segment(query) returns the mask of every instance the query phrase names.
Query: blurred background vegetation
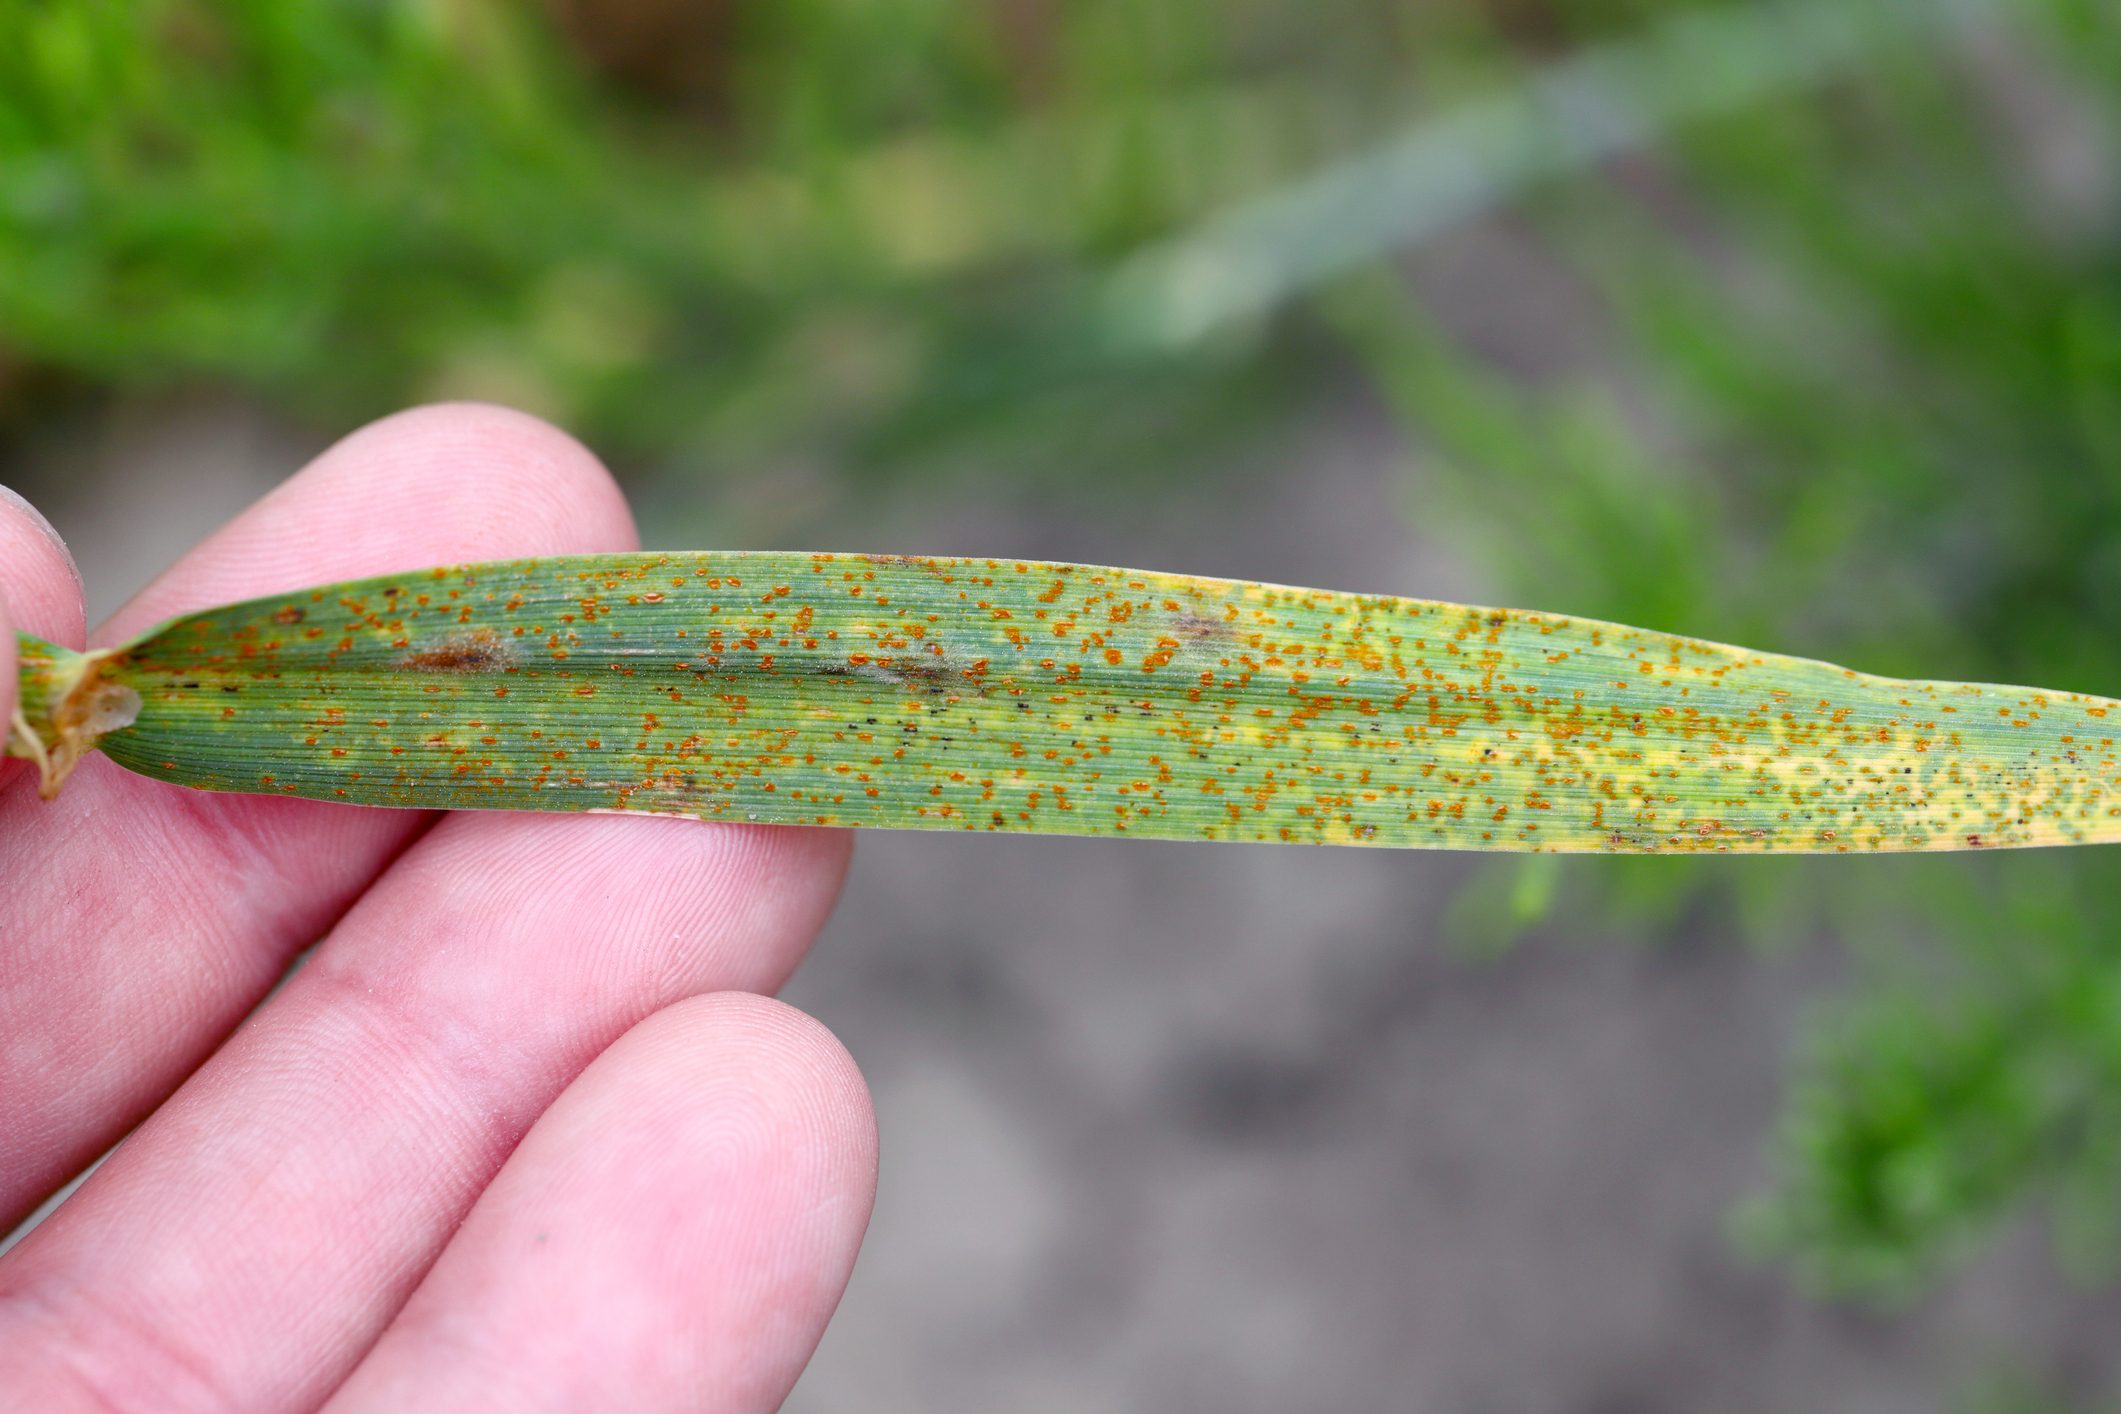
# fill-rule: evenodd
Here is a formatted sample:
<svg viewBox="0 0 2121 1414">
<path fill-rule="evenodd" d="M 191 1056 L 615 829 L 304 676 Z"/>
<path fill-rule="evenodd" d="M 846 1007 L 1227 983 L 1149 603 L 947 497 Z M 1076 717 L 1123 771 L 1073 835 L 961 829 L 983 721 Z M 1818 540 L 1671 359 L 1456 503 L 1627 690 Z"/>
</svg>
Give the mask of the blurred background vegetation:
<svg viewBox="0 0 2121 1414">
<path fill-rule="evenodd" d="M 61 430 L 141 395 L 228 389 L 305 425 L 336 430 L 421 398 L 489 396 L 573 429 L 659 505 L 763 483 L 793 497 L 888 498 L 912 483 L 999 498 L 1052 479 L 1112 488 L 1186 480 L 1267 425 L 1354 395 L 1390 416 L 1410 530 L 1456 546 L 1498 598 L 1917 674 L 2121 693 L 2121 17 L 2101 0 L 1218 0 L 317 0 L 0 0 L 0 452 L 11 474 Z M 1777 1184 L 1734 1219 L 1735 1238 L 1831 1297 L 1905 1301 L 2028 1209 L 2051 1226 L 2058 1281 L 2110 1282 L 2121 1239 L 2121 858 L 2106 852 L 1968 860 L 1504 862 L 1478 875 L 1454 913 L 1464 937 L 1493 945 L 1556 917 L 1653 938 L 1683 925 L 1775 940 L 1840 938 L 1858 979 L 1816 1026 L 1775 1143 Z M 1511 248 L 1523 286 L 1467 294 L 1437 251 L 1473 232 Z"/>
</svg>

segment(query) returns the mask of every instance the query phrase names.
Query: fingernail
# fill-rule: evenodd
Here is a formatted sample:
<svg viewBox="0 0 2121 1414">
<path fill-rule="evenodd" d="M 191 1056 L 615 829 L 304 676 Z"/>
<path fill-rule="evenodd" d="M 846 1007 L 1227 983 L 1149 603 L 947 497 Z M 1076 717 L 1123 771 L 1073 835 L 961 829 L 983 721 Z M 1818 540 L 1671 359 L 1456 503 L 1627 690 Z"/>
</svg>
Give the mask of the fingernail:
<svg viewBox="0 0 2121 1414">
<path fill-rule="evenodd" d="M 39 510 L 20 494 L 4 484 L 0 484 L 0 505 L 16 509 L 47 538 L 54 548 L 58 550 L 73 579 L 78 593 L 86 594 L 80 571 L 64 539 Z"/>
</svg>

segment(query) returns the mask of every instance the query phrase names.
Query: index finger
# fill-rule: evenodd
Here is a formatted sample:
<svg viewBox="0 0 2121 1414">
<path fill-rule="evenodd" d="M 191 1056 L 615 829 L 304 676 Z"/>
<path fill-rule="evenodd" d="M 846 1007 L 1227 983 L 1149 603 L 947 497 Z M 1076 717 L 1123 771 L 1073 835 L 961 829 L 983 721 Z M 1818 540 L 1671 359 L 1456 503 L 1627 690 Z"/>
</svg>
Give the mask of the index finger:
<svg viewBox="0 0 2121 1414">
<path fill-rule="evenodd" d="M 134 1124 L 202 1060 L 270 986 L 295 952 L 320 936 L 431 817 L 419 812 L 356 810 L 296 800 L 199 794 L 140 779 L 95 756 L 81 764 L 58 801 L 43 804 L 18 776 L 0 796 L 0 1035 L 0 1135 L 0 1228 L 11 1223 Z M 542 422 L 501 409 L 460 404 L 405 413 L 352 434 L 181 560 L 97 631 L 97 642 L 113 641 L 175 614 L 308 584 L 456 561 L 633 548 L 636 532 L 618 489 L 593 455 Z"/>
</svg>

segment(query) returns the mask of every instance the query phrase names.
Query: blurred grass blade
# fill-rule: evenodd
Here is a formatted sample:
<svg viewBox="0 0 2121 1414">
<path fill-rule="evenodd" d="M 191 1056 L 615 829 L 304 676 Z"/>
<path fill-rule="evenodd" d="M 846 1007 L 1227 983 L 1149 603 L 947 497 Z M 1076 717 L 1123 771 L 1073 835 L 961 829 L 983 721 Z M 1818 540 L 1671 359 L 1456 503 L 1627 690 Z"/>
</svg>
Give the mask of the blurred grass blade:
<svg viewBox="0 0 2121 1414">
<path fill-rule="evenodd" d="M 1770 0 L 1766 3 L 1683 7 L 1633 38 L 1601 45 L 1533 73 L 1521 87 L 1421 123 L 1394 141 L 1342 161 L 1139 253 L 1112 275 L 1104 295 L 1108 324 L 1123 341 L 1154 347 L 1182 345 L 1263 313 L 1338 276 L 1502 207 L 1538 183 L 1658 142 L 1675 128 L 1853 71 L 1884 50 L 1991 16 L 1998 0 Z"/>
<path fill-rule="evenodd" d="M 620 811 L 776 822 L 1536 851 L 1875 851 L 2089 843 L 2121 837 L 2113 701 L 2013 687 L 1881 679 L 1816 662 L 1548 614 L 1064 564 L 787 553 L 694 553 L 565 558 L 434 569 L 275 596 L 178 619 L 126 645 L 82 656 L 23 638 L 21 707 L 7 750 L 38 760 L 49 795 L 91 745 L 138 773 L 188 786 L 401 807 Z"/>
</svg>

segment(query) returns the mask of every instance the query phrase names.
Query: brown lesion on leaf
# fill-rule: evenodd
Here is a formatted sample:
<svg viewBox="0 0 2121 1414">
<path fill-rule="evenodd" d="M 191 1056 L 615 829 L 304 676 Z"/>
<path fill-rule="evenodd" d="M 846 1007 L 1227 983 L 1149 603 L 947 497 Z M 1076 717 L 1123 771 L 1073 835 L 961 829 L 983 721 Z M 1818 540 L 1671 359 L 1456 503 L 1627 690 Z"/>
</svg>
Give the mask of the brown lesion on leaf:
<svg viewBox="0 0 2121 1414">
<path fill-rule="evenodd" d="M 1189 609 L 1177 613 L 1171 621 L 1172 627 L 1184 637 L 1197 641 L 1229 636 L 1232 630 L 1229 619 Z"/>
<path fill-rule="evenodd" d="M 504 672 L 515 667 L 514 655 L 508 643 L 492 630 L 482 628 L 452 636 L 433 647 L 407 654 L 397 665 L 401 671 L 474 674 Z"/>
<path fill-rule="evenodd" d="M 932 692 L 944 692 L 957 685 L 962 679 L 962 673 L 952 665 L 941 659 L 925 660 L 917 658 L 903 658 L 879 663 L 878 667 L 905 685 L 921 687 Z"/>
<path fill-rule="evenodd" d="M 861 658 L 844 664 L 827 664 L 811 670 L 816 676 L 832 678 L 857 678 L 937 695 L 963 691 L 969 686 L 974 692 L 985 692 L 985 660 L 966 666 L 947 656 L 937 655 L 928 657 Z"/>
</svg>

